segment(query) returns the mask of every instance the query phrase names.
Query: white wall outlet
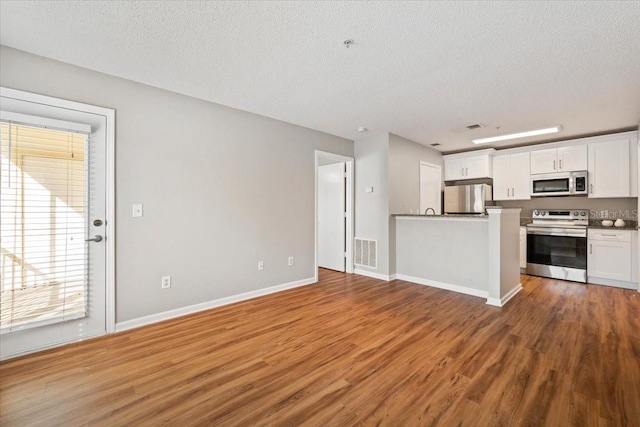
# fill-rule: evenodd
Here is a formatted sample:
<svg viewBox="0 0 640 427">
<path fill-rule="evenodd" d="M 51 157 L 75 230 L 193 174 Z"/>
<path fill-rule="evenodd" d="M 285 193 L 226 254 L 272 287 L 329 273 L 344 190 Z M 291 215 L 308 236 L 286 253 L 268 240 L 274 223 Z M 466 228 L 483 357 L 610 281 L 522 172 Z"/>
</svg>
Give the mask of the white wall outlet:
<svg viewBox="0 0 640 427">
<path fill-rule="evenodd" d="M 132 207 L 132 217 L 142 217 L 143 215 L 143 205 L 141 204 L 133 204 Z"/>
<path fill-rule="evenodd" d="M 365 192 L 370 193 L 371 193 L 375 190 L 374 189 L 372 186 L 369 186 L 365 187 Z"/>
<path fill-rule="evenodd" d="M 292 256 L 291 255 L 288 259 L 288 266 L 293 266 L 294 264 L 294 257 Z"/>
<path fill-rule="evenodd" d="M 163 289 L 167 289 L 171 287 L 171 276 L 162 276 L 161 279 L 161 288 Z"/>
<path fill-rule="evenodd" d="M 263 261 L 259 261 L 258 264 L 258 270 L 262 271 L 263 269 L 264 271 L 264 263 Z"/>
</svg>

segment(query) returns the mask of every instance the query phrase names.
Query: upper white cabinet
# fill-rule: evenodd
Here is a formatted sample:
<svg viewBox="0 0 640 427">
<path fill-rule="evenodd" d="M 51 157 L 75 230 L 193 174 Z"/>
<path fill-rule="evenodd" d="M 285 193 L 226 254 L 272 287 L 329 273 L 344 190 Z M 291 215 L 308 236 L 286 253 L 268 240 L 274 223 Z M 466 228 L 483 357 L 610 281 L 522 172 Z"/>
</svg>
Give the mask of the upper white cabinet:
<svg viewBox="0 0 640 427">
<path fill-rule="evenodd" d="M 450 181 L 483 178 L 492 178 L 492 157 L 494 149 L 477 151 L 472 153 L 466 153 L 443 156 L 444 162 L 444 173 L 446 181 Z"/>
<path fill-rule="evenodd" d="M 620 139 L 615 140 L 588 144 L 589 198 L 631 197 L 630 178 L 630 139 Z"/>
<path fill-rule="evenodd" d="M 493 200 L 527 200 L 531 198 L 529 186 L 530 180 L 530 157 L 529 152 L 524 152 L 512 154 L 498 155 L 493 157 Z"/>
<path fill-rule="evenodd" d="M 565 171 L 565 172 L 586 170 L 588 166 L 588 151 L 586 145 L 571 146 L 531 151 L 530 174 L 551 173 Z"/>
</svg>

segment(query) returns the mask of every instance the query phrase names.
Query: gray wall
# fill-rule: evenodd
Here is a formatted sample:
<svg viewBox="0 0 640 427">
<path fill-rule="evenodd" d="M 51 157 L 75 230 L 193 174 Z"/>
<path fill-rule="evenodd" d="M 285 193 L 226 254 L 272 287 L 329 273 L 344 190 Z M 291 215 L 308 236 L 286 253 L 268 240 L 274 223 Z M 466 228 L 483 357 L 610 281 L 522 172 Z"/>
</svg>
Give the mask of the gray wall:
<svg viewBox="0 0 640 427">
<path fill-rule="evenodd" d="M 443 175 L 442 180 L 444 185 L 444 174 L 442 154 L 438 151 L 412 141 L 393 134 L 389 134 L 388 170 L 389 194 L 389 214 L 408 213 L 411 208 L 414 212 L 419 210 L 420 186 L 420 162 L 423 161 L 441 166 Z M 396 274 L 396 222 L 394 217 L 389 217 L 389 275 Z"/>
<path fill-rule="evenodd" d="M 314 149 L 353 157 L 353 142 L 290 124 L 39 57 L 4 47 L 0 49 L 0 85 L 7 87 L 116 109 L 116 314 L 118 322 L 307 278 L 314 277 Z M 131 218 L 131 203 L 144 203 L 144 218 Z M 160 290 L 161 275 L 172 275 L 172 289 Z M 295 266 L 287 267 L 287 256 L 295 256 Z M 257 271 L 257 260 L 265 261 L 264 271 Z"/>
<path fill-rule="evenodd" d="M 389 264 L 388 252 L 389 244 L 388 225 L 389 211 L 388 160 L 389 140 L 387 133 L 379 135 L 375 135 L 355 141 L 354 146 L 355 168 L 355 236 L 359 238 L 378 240 L 378 269 L 359 266 L 355 267 L 359 269 L 385 275 L 389 274 Z M 365 193 L 365 187 L 373 187 L 373 193 Z"/>
<path fill-rule="evenodd" d="M 396 213 L 408 213 L 409 209 L 419 209 L 419 167 L 420 161 L 443 165 L 442 155 L 437 151 L 393 134 L 386 133 L 371 136 L 355 141 L 354 149 L 356 165 L 355 169 L 356 183 L 356 233 L 356 237 L 378 240 L 378 269 L 356 267 L 361 270 L 369 271 L 386 276 L 395 274 L 396 267 L 395 246 L 395 221 L 389 214 Z M 374 193 L 365 193 L 365 187 L 374 186 Z"/>
<path fill-rule="evenodd" d="M 391 214 L 400 213 L 409 213 L 409 208 L 415 211 L 419 208 L 420 186 L 419 181 L 420 161 L 424 161 L 432 164 L 440 165 L 444 172 L 442 154 L 438 151 L 417 143 L 393 134 L 389 134 L 389 208 Z"/>
</svg>

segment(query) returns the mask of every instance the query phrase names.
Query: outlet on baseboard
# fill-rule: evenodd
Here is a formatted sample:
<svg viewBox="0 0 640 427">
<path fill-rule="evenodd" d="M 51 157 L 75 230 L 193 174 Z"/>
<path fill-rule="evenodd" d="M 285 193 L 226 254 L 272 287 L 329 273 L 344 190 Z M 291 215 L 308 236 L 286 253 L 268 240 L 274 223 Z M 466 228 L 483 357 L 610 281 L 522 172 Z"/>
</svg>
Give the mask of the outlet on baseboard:
<svg viewBox="0 0 640 427">
<path fill-rule="evenodd" d="M 292 256 L 291 255 L 288 259 L 288 266 L 293 266 L 294 264 L 294 257 Z"/>
<path fill-rule="evenodd" d="M 161 288 L 163 289 L 167 289 L 171 287 L 171 276 L 162 276 L 161 279 Z"/>
<path fill-rule="evenodd" d="M 264 271 L 264 263 L 263 261 L 259 261 L 258 264 L 258 270 L 262 271 L 263 269 Z"/>
</svg>

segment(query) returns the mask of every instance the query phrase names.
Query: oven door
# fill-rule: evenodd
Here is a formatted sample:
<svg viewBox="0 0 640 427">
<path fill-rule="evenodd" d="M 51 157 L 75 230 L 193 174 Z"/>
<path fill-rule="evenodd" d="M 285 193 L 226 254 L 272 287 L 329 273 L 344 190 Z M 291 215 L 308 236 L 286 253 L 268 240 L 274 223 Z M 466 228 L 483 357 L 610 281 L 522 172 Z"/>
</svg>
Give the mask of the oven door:
<svg viewBox="0 0 640 427">
<path fill-rule="evenodd" d="M 563 228 L 527 227 L 527 273 L 535 275 L 582 282 L 586 282 L 587 252 L 586 228 L 573 229 L 569 228 Z"/>
<path fill-rule="evenodd" d="M 567 174 L 545 174 L 541 175 L 533 175 L 531 178 L 531 196 L 557 196 L 570 195 L 574 192 L 573 179 L 571 175 Z"/>
</svg>

